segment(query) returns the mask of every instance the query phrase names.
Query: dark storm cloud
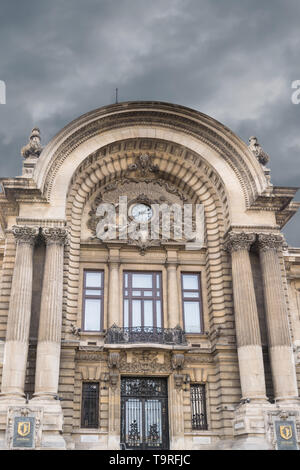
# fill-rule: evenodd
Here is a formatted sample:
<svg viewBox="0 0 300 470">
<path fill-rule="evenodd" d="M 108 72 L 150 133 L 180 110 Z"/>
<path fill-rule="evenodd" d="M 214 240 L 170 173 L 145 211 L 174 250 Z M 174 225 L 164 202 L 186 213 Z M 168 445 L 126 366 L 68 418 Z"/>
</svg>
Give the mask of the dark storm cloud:
<svg viewBox="0 0 300 470">
<path fill-rule="evenodd" d="M 256 135 L 271 159 L 272 184 L 298 186 L 300 182 L 299 156 L 300 148 L 300 106 L 291 103 L 291 82 L 300 78 L 299 61 L 300 39 L 298 22 L 300 7 L 298 0 L 279 1 L 235 0 L 113 0 L 29 0 L 25 2 L 1 0 L 0 41 L 1 48 L 0 79 L 7 83 L 7 105 L 0 105 L 0 176 L 13 176 L 21 173 L 20 147 L 26 143 L 31 128 L 37 124 L 41 129 L 44 144 L 71 120 L 90 110 L 114 102 L 114 89 L 119 87 L 119 100 L 161 100 L 185 105 L 210 115 L 229 127 L 247 142 L 250 135 Z M 296 215 L 287 226 L 285 233 L 290 244 L 300 246 L 300 216 Z"/>
</svg>

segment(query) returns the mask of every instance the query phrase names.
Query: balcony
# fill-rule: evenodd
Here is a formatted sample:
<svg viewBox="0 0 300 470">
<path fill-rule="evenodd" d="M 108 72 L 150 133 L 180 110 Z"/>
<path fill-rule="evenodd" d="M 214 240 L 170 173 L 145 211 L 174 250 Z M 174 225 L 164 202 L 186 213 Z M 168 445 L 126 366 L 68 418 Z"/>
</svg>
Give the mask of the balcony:
<svg viewBox="0 0 300 470">
<path fill-rule="evenodd" d="M 187 344 L 184 332 L 179 326 L 174 328 L 146 327 L 119 327 L 115 324 L 107 330 L 105 341 L 106 344 L 123 344 L 146 343 L 150 343 L 170 345 L 185 345 Z"/>
</svg>

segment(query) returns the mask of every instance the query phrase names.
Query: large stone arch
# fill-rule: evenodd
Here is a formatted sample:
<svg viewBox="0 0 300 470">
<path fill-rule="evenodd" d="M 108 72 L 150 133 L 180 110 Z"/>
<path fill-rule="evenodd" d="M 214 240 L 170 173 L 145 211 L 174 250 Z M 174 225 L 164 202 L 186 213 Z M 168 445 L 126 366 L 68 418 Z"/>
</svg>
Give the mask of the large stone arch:
<svg viewBox="0 0 300 470">
<path fill-rule="evenodd" d="M 245 144 L 227 128 L 211 118 L 200 113 L 181 106 L 152 102 L 134 102 L 104 107 L 86 114 L 74 121 L 63 129 L 44 149 L 37 163 L 34 176 L 37 185 L 50 204 L 49 217 L 54 213 L 63 219 L 65 211 L 66 192 L 75 169 L 91 154 L 107 144 L 114 145 L 119 141 L 135 138 L 149 138 L 172 142 L 176 146 L 184 146 L 192 153 L 198 154 L 203 162 L 210 165 L 226 187 L 231 224 L 238 224 L 260 223 L 259 219 L 255 220 L 256 215 L 255 211 L 247 211 L 258 196 L 263 193 L 268 184 L 261 166 Z M 268 213 L 269 222 L 273 223 L 272 215 Z M 191 160 L 190 166 L 196 166 Z"/>
<path fill-rule="evenodd" d="M 210 325 L 210 330 L 216 324 L 221 323 L 232 322 L 232 312 L 226 294 L 231 294 L 231 289 L 223 280 L 227 278 L 223 270 L 229 269 L 227 256 L 222 250 L 222 243 L 224 232 L 229 228 L 229 212 L 226 188 L 222 180 L 216 173 L 212 166 L 208 164 L 197 154 L 182 146 L 180 148 L 187 158 L 179 158 L 172 150 L 172 142 L 154 139 L 135 139 L 119 141 L 101 148 L 87 157 L 78 167 L 73 175 L 67 192 L 66 211 L 66 219 L 70 234 L 69 246 L 65 254 L 65 271 L 67 275 L 65 282 L 65 333 L 70 330 L 69 325 L 76 323 L 78 308 L 79 270 L 83 212 L 90 199 L 104 186 L 117 180 L 126 174 L 133 163 L 135 155 L 141 154 L 141 146 L 148 144 L 148 151 L 152 158 L 153 163 L 158 169 L 157 177 L 164 181 L 170 182 L 193 201 L 204 204 L 206 227 L 206 276 L 208 284 L 208 302 Z M 164 151 L 157 151 L 157 144 L 164 147 Z M 134 150 L 129 152 L 127 144 L 132 144 Z M 194 164 L 190 165 L 189 158 L 193 160 Z"/>
</svg>

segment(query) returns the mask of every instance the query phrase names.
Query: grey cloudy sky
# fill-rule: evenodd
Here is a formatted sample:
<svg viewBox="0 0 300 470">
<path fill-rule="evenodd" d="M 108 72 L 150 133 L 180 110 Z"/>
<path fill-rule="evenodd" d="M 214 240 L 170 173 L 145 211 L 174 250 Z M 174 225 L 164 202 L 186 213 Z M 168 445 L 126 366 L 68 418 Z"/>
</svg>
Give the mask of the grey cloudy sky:
<svg viewBox="0 0 300 470">
<path fill-rule="evenodd" d="M 222 122 L 247 142 L 250 135 L 256 135 L 264 149 L 271 157 L 270 165 L 273 185 L 300 186 L 300 132 L 300 106 L 291 102 L 291 83 L 300 78 L 300 35 L 299 28 L 300 0 L 79 0 L 0 0 L 0 79 L 5 81 L 7 89 L 7 105 L 0 105 L 0 173 L 1 177 L 20 175 L 22 162 L 19 149 L 26 143 L 32 127 L 36 125 L 40 127 L 44 144 L 69 122 L 84 113 L 98 107 L 112 103 L 115 99 L 115 87 L 119 88 L 119 101 L 136 100 L 160 100 L 188 106 L 207 114 Z M 294 246 L 300 246 L 300 214 L 288 223 L 284 232 L 289 243 Z"/>
</svg>

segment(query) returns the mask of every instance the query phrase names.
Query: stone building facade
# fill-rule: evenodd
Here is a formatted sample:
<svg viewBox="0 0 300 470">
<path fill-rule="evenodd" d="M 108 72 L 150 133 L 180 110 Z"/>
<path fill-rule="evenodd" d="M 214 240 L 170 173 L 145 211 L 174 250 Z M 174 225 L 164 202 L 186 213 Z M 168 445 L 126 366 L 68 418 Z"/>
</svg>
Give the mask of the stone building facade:
<svg viewBox="0 0 300 470">
<path fill-rule="evenodd" d="M 3 190 L 0 194 L 0 379 L 0 448 L 5 449 L 28 447 L 54 449 L 273 449 L 285 445 L 295 447 L 300 436 L 299 375 L 300 315 L 300 249 L 288 247 L 280 231 L 298 209 L 299 204 L 293 201 L 297 188 L 273 186 L 267 165 L 268 157 L 253 136 L 247 146 L 230 130 L 210 117 L 185 107 L 159 102 L 127 102 L 100 108 L 84 115 L 69 124 L 42 149 L 38 128 L 33 129 L 29 142 L 22 150 L 23 176 L 1 179 Z M 128 199 L 128 222 L 151 220 L 151 205 L 201 205 L 204 209 L 204 241 L 197 247 L 175 237 L 139 238 L 100 239 L 97 230 L 100 221 L 99 206 L 104 203 L 117 208 L 123 195 Z"/>
</svg>

